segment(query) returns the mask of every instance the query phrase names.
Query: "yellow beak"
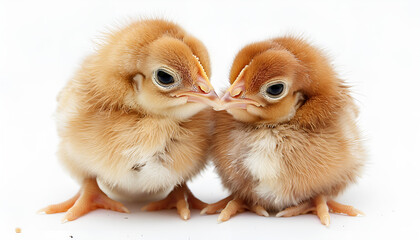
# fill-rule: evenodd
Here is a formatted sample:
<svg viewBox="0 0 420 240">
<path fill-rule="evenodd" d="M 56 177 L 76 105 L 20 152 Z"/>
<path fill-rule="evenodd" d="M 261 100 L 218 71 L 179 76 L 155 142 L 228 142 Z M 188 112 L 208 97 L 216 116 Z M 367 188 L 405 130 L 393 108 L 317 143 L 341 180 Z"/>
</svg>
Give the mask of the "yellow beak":
<svg viewBox="0 0 420 240">
<path fill-rule="evenodd" d="M 256 101 L 251 99 L 245 98 L 244 94 L 246 89 L 245 86 L 245 81 L 243 75 L 244 71 L 248 68 L 247 67 L 246 65 L 239 75 L 220 100 L 220 108 L 214 110 L 224 110 L 232 108 L 237 108 L 246 109 L 247 106 L 251 104 L 259 107 L 261 105 L 260 103 Z"/>
<path fill-rule="evenodd" d="M 185 96 L 188 98 L 187 102 L 197 102 L 206 104 L 214 108 L 219 108 L 219 98 L 211 84 L 203 67 L 200 62 L 196 56 L 197 61 L 197 65 L 199 70 L 197 79 L 193 83 L 193 90 L 184 92 L 177 94 L 177 97 Z"/>
<path fill-rule="evenodd" d="M 214 90 L 208 79 L 203 77 L 199 76 L 192 86 L 194 86 L 192 91 L 188 91 L 180 93 L 175 96 L 180 97 L 185 96 L 188 98 L 187 102 L 197 102 L 206 104 L 213 107 L 218 107 L 219 105 L 219 100 L 218 96 Z"/>
</svg>

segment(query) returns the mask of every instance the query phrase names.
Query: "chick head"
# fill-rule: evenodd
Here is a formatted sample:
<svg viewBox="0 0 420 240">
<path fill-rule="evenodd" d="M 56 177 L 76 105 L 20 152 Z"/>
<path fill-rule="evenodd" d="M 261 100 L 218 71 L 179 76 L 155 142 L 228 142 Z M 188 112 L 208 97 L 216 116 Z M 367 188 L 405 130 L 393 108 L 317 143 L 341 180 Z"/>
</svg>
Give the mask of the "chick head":
<svg viewBox="0 0 420 240">
<path fill-rule="evenodd" d="M 312 128 L 323 127 L 332 123 L 346 105 L 348 98 L 347 88 L 337 76 L 328 60 L 321 51 L 299 38 L 289 37 L 284 37 L 251 44 L 243 48 L 237 55 L 233 63 L 230 74 L 230 81 L 231 85 L 220 101 L 221 109 L 225 109 L 236 119 L 240 121 L 261 124 L 277 124 L 289 121 L 304 127 Z"/>
<path fill-rule="evenodd" d="M 305 99 L 302 90 L 306 82 L 306 76 L 305 69 L 294 55 L 285 49 L 271 48 L 270 44 L 262 43 L 256 43 L 246 47 L 239 52 L 233 63 L 230 76 L 230 81 L 231 85 L 221 99 L 222 107 L 239 121 L 248 122 L 273 124 L 290 120 L 295 115 L 296 111 Z"/>
<path fill-rule="evenodd" d="M 161 20 L 147 20 L 136 22 L 118 32 L 111 34 L 107 42 L 99 51 L 96 59 L 97 65 L 102 66 L 95 72 L 102 71 L 97 74 L 103 76 L 98 81 L 104 91 L 114 98 L 114 102 L 132 110 L 138 110 L 147 114 L 152 114 L 168 116 L 180 119 L 186 119 L 199 112 L 207 106 L 215 103 L 218 98 L 209 80 L 210 70 L 210 62 L 206 48 L 199 40 L 188 34 L 176 24 Z"/>
</svg>

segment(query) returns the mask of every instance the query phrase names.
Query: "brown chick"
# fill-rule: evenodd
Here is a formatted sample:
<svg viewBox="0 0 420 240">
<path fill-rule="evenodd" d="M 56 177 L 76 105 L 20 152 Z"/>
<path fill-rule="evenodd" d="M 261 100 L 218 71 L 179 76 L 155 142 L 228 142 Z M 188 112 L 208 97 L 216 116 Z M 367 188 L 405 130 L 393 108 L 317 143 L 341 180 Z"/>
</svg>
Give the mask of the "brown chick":
<svg viewBox="0 0 420 240">
<path fill-rule="evenodd" d="M 172 191 L 164 200 L 146 205 L 145 210 L 156 210 L 176 207 L 182 219 L 188 219 L 190 215 L 189 207 L 201 209 L 206 205 L 194 197 L 188 189 L 185 183 L 205 166 L 210 134 L 210 121 L 207 103 L 212 104 L 217 97 L 209 81 L 210 71 L 210 62 L 206 48 L 199 40 L 187 33 L 176 24 L 162 20 L 145 20 L 135 22 L 124 28 L 109 35 L 107 40 L 97 52 L 87 58 L 73 79 L 69 81 L 59 96 L 57 114 L 58 133 L 61 140 L 59 146 L 58 157 L 72 176 L 80 182 L 82 188 L 74 197 L 62 203 L 49 206 L 39 211 L 47 213 L 67 212 L 62 221 L 71 221 L 99 207 L 121 212 L 129 212 L 122 204 L 110 198 L 99 187 L 108 193 L 133 200 L 145 200 L 151 197 L 163 197 Z"/>
<path fill-rule="evenodd" d="M 225 110 L 215 115 L 215 126 L 213 150 L 215 167 L 222 179 L 224 186 L 230 190 L 232 195 L 203 209 L 202 213 L 215 213 L 224 208 L 219 217 L 218 221 L 226 221 L 233 215 L 246 209 L 253 211 L 262 216 L 269 216 L 266 210 L 278 212 L 277 216 L 292 216 L 309 212 L 316 213 L 324 225 L 328 225 L 330 221 L 329 211 L 354 216 L 362 213 L 351 207 L 337 203 L 332 200 L 357 178 L 365 161 L 365 155 L 356 124 L 357 110 L 348 89 L 335 73 L 326 57 L 317 49 L 300 39 L 291 37 L 284 37 L 251 44 L 243 48 L 236 57 L 231 68 L 230 79 L 231 86 L 220 100 Z"/>
</svg>

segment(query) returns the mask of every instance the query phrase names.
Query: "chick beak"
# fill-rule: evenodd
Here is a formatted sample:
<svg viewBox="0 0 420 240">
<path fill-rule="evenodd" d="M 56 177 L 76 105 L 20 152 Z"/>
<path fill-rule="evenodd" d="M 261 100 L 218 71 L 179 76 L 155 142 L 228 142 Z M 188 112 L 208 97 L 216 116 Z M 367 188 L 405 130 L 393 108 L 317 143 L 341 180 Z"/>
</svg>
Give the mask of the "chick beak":
<svg viewBox="0 0 420 240">
<path fill-rule="evenodd" d="M 246 109 L 248 105 L 252 104 L 258 107 L 262 105 L 261 104 L 254 100 L 246 98 L 245 97 L 244 92 L 245 94 L 245 82 L 244 78 L 240 77 L 239 76 L 229 88 L 221 99 L 220 104 L 221 108 L 214 110 L 225 110 L 229 109 L 234 108 Z"/>
<path fill-rule="evenodd" d="M 176 95 L 178 97 L 187 97 L 187 102 L 194 102 L 203 103 L 215 108 L 219 107 L 219 100 L 218 96 L 210 83 L 206 75 L 203 76 L 199 75 L 196 80 L 193 84 L 192 90 L 190 91 L 183 92 Z"/>
</svg>

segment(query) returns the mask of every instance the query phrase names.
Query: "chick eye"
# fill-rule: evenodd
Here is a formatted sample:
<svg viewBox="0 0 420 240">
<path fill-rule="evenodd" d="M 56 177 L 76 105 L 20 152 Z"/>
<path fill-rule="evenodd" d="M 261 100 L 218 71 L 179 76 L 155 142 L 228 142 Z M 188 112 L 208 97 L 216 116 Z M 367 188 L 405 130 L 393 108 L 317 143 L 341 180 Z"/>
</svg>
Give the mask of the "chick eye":
<svg viewBox="0 0 420 240">
<path fill-rule="evenodd" d="M 162 70 L 157 70 L 156 75 L 158 82 L 163 85 L 169 85 L 174 83 L 175 82 L 174 77 L 170 74 Z"/>
<path fill-rule="evenodd" d="M 164 91 L 168 91 L 176 87 L 181 83 L 181 79 L 177 73 L 177 72 L 170 68 L 166 66 L 161 66 L 161 67 L 157 69 L 153 72 L 152 79 L 154 84 Z"/>
<path fill-rule="evenodd" d="M 283 80 L 276 80 L 269 82 L 261 87 L 260 89 L 260 93 L 267 101 L 271 102 L 276 101 L 282 98 L 288 94 L 289 88 L 288 82 L 287 82 Z"/>
<path fill-rule="evenodd" d="M 266 93 L 270 96 L 275 97 L 277 97 L 283 93 L 285 87 L 283 83 L 278 83 L 270 86 L 266 89 Z"/>
</svg>

